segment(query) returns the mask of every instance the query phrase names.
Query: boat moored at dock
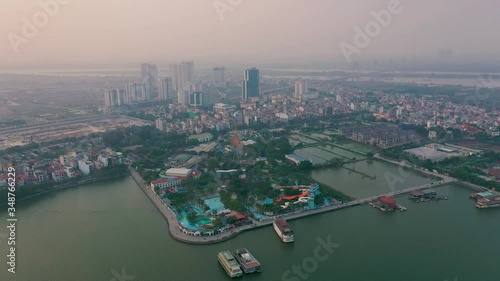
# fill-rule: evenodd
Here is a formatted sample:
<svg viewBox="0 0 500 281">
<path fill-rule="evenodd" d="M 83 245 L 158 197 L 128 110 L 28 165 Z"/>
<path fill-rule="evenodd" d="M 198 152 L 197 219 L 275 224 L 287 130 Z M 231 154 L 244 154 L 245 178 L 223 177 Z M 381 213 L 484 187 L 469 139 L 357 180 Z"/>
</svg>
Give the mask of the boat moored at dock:
<svg viewBox="0 0 500 281">
<path fill-rule="evenodd" d="M 274 220 L 273 225 L 275 231 L 284 243 L 294 242 L 294 233 L 287 223 L 283 218 L 278 218 Z"/>
<path fill-rule="evenodd" d="M 496 197 L 484 199 L 478 199 L 478 200 L 475 206 L 480 209 L 491 208 L 500 207 L 500 196 L 498 197 Z"/>
<path fill-rule="evenodd" d="M 262 268 L 260 263 L 247 249 L 244 248 L 233 251 L 233 255 L 236 259 L 244 273 L 247 274 L 257 272 L 262 272 Z"/>
<path fill-rule="evenodd" d="M 224 269 L 228 275 L 230 278 L 239 277 L 243 275 L 243 273 L 237 261 L 233 255 L 230 251 L 223 251 L 218 253 L 218 260 L 221 265 Z"/>
</svg>

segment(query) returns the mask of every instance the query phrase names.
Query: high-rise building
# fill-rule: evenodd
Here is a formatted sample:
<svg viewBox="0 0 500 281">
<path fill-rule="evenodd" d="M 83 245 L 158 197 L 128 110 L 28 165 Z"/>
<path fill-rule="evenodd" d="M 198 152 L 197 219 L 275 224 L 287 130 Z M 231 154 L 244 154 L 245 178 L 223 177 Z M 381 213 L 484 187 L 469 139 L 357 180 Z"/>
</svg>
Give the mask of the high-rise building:
<svg viewBox="0 0 500 281">
<path fill-rule="evenodd" d="M 203 96 L 204 96 L 202 92 L 191 92 L 189 95 L 189 105 L 195 107 L 199 107 L 204 106 L 203 102 L 204 98 Z"/>
<path fill-rule="evenodd" d="M 121 89 L 106 89 L 104 93 L 105 104 L 106 110 L 111 111 L 116 107 L 117 107 L 128 104 L 125 90 Z"/>
<path fill-rule="evenodd" d="M 297 80 L 295 84 L 295 92 L 294 97 L 298 99 L 302 99 L 303 95 L 307 94 L 307 82 L 303 80 Z"/>
<path fill-rule="evenodd" d="M 164 101 L 173 99 L 172 80 L 170 77 L 167 77 L 159 79 L 158 84 L 158 94 L 159 100 L 163 100 Z"/>
<path fill-rule="evenodd" d="M 223 67 L 216 67 L 214 68 L 213 69 L 213 81 L 215 85 L 220 85 L 224 83 L 225 82 L 224 71 L 225 73 L 225 68 Z"/>
<path fill-rule="evenodd" d="M 177 103 L 183 105 L 188 105 L 189 103 L 189 91 L 185 90 L 179 90 L 177 93 Z"/>
<path fill-rule="evenodd" d="M 195 78 L 194 61 L 183 61 L 181 64 L 183 72 L 183 74 L 184 82 L 195 83 Z"/>
<path fill-rule="evenodd" d="M 112 108 L 113 106 L 114 101 L 113 100 L 113 92 L 110 90 L 105 90 L 104 93 L 105 106 L 108 110 Z"/>
<path fill-rule="evenodd" d="M 180 64 L 170 64 L 170 68 L 172 79 L 172 88 L 174 92 L 177 92 L 184 89 L 186 83 L 195 83 L 194 61 L 185 61 Z"/>
<path fill-rule="evenodd" d="M 151 64 L 147 63 L 143 63 L 141 66 L 142 70 L 142 82 L 145 83 L 146 87 L 146 95 L 147 99 L 149 99 L 151 95 L 152 92 L 156 89 L 158 81 L 158 74 L 159 76 L 158 66 L 156 65 Z"/>
<path fill-rule="evenodd" d="M 189 105 L 190 103 L 192 93 L 197 92 L 201 92 L 201 86 L 198 86 L 193 83 L 186 82 L 184 85 L 183 89 L 180 89 L 177 93 L 178 100 L 177 98 L 177 100 L 179 104 L 185 105 Z"/>
<path fill-rule="evenodd" d="M 126 88 L 126 96 L 128 103 L 132 103 L 144 101 L 148 99 L 146 83 L 127 83 Z"/>
<path fill-rule="evenodd" d="M 246 100 L 253 97 L 259 97 L 260 95 L 260 74 L 258 69 L 256 68 L 253 68 L 245 70 L 244 75 L 243 87 L 242 92 L 242 96 L 243 100 Z"/>
<path fill-rule="evenodd" d="M 180 87 L 179 88 L 181 77 L 180 77 L 181 72 L 179 71 L 180 65 L 178 64 L 171 64 L 170 67 L 170 71 L 172 79 L 172 89 L 175 93 L 176 92 L 178 91 Z"/>
</svg>

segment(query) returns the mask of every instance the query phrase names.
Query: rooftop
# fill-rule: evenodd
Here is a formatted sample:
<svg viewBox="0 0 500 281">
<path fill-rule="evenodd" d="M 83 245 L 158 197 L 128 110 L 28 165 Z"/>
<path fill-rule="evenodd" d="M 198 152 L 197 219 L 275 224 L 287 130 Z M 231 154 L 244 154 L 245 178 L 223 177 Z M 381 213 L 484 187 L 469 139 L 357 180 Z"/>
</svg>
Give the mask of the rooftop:
<svg viewBox="0 0 500 281">
<path fill-rule="evenodd" d="M 431 160 L 435 161 L 439 161 L 444 159 L 449 156 L 448 153 L 437 151 L 433 149 L 425 147 L 417 147 L 419 148 L 407 149 L 409 150 L 404 150 L 404 152 L 407 152 L 422 158 Z"/>
<path fill-rule="evenodd" d="M 170 168 L 172 169 L 168 169 L 165 173 L 168 177 L 168 175 L 177 176 L 188 176 L 192 171 L 191 169 L 181 168 Z"/>
<path fill-rule="evenodd" d="M 286 155 L 286 156 L 294 159 L 301 162 L 302 161 L 309 161 L 309 160 L 297 154 L 290 154 Z"/>
</svg>

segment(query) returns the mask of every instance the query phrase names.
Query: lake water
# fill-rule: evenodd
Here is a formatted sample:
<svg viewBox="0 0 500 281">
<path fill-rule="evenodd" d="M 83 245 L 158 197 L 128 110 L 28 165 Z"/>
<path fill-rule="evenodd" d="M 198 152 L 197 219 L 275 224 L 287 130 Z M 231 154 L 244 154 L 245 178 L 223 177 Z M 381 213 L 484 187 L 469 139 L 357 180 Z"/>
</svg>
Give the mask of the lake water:
<svg viewBox="0 0 500 281">
<path fill-rule="evenodd" d="M 451 185 L 439 188 L 437 192 L 449 196 L 449 201 L 418 203 L 409 202 L 405 197 L 397 198 L 398 203 L 409 208 L 407 212 L 384 213 L 365 205 L 289 222 L 296 232 L 296 241 L 292 244 L 282 243 L 271 227 L 246 232 L 227 242 L 203 246 L 183 244 L 172 239 L 169 235 L 165 221 L 131 178 L 83 186 L 49 194 L 33 200 L 18 203 L 17 256 L 17 271 L 15 275 L 6 272 L 6 241 L 3 235 L 0 244 L 0 260 L 3 265 L 0 271 L 0 281 L 36 280 L 133 281 L 169 280 L 174 281 L 193 281 L 230 280 L 217 262 L 217 251 L 247 247 L 263 265 L 264 273 L 245 276 L 241 280 L 376 281 L 442 281 L 446 279 L 464 281 L 499 281 L 498 254 L 500 250 L 500 209 L 477 210 L 468 196 L 472 191 L 464 187 Z M 353 195 L 364 196 L 383 191 L 388 187 L 382 178 L 385 170 L 397 173 L 397 168 L 378 162 L 371 163 L 356 163 L 356 169 L 377 175 L 377 180 L 371 181 L 346 171 L 333 169 L 313 172 L 313 176 Z M 412 185 L 430 181 L 417 175 L 408 175 L 405 184 Z M 328 240 L 337 244 L 329 254 L 320 246 Z M 6 212 L 0 214 L 1 225 L 5 226 Z M 319 255 L 321 261 L 314 257 L 316 248 Z M 294 270 L 294 266 L 301 266 L 300 272 Z M 0 233 L 7 233 L 2 226 Z M 128 278 L 119 275 L 123 272 Z"/>
</svg>

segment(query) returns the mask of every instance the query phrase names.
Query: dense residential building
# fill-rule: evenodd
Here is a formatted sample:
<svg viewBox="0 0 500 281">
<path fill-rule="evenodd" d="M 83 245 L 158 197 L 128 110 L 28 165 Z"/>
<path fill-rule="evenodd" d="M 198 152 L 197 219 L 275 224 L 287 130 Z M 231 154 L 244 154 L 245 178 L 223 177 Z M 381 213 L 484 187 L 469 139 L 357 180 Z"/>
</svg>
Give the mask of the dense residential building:
<svg viewBox="0 0 500 281">
<path fill-rule="evenodd" d="M 234 105 L 230 105 L 222 103 L 218 103 L 213 106 L 213 110 L 216 112 L 230 112 L 236 110 L 236 106 Z"/>
<path fill-rule="evenodd" d="M 221 85 L 221 84 L 225 83 L 225 68 L 223 67 L 216 67 L 214 68 L 213 69 L 213 81 L 215 85 Z"/>
<path fill-rule="evenodd" d="M 250 98 L 258 98 L 260 95 L 260 74 L 259 69 L 255 68 L 253 68 L 245 70 L 244 75 L 243 87 L 242 92 L 242 96 L 243 100 L 246 100 Z"/>
<path fill-rule="evenodd" d="M 189 105 L 195 107 L 199 107 L 204 106 L 204 94 L 201 92 L 193 92 L 189 94 Z"/>
<path fill-rule="evenodd" d="M 195 76 L 194 61 L 190 60 L 191 61 L 183 61 L 181 64 L 183 72 L 183 74 L 184 82 L 195 83 Z"/>
<path fill-rule="evenodd" d="M 167 121 L 163 119 L 158 118 L 157 120 L 156 118 L 155 125 L 156 129 L 157 129 L 161 131 L 165 131 L 167 126 Z"/>
<path fill-rule="evenodd" d="M 295 82 L 295 90 L 294 97 L 297 99 L 302 99 L 303 95 L 307 94 L 308 93 L 307 88 L 307 81 L 303 80 L 300 80 Z"/>
<path fill-rule="evenodd" d="M 185 83 L 195 83 L 195 78 L 194 61 L 184 61 L 180 64 L 170 64 L 170 70 L 172 78 L 172 88 L 174 92 L 178 92 L 185 89 Z"/>
<path fill-rule="evenodd" d="M 158 66 L 156 65 L 151 64 L 147 63 L 143 63 L 141 66 L 142 70 L 142 82 L 145 83 L 146 91 L 146 96 L 149 101 L 151 94 L 156 87 L 157 87 L 159 71 L 158 70 Z"/>
<path fill-rule="evenodd" d="M 172 80 L 170 77 L 164 77 L 159 79 L 158 84 L 158 94 L 159 100 L 168 101 L 169 101 L 173 99 L 173 95 Z"/>
<path fill-rule="evenodd" d="M 104 97 L 106 110 L 110 111 L 114 109 L 115 107 L 124 105 L 128 104 L 126 96 L 125 90 L 121 89 L 109 89 L 104 91 Z"/>
<path fill-rule="evenodd" d="M 147 93 L 146 84 L 144 83 L 127 83 L 126 88 L 126 94 L 128 102 L 131 103 L 139 102 L 144 101 L 147 99 Z"/>
<path fill-rule="evenodd" d="M 94 165 L 92 161 L 86 160 L 79 160 L 78 163 L 78 167 L 81 172 L 86 175 L 89 175 L 94 169 Z"/>
<path fill-rule="evenodd" d="M 172 79 L 172 88 L 174 92 L 177 92 L 181 87 L 180 88 L 182 77 L 182 72 L 180 69 L 180 65 L 178 64 L 171 64 L 170 67 L 170 72 Z"/>
<path fill-rule="evenodd" d="M 375 145 L 381 148 L 384 148 L 401 145 L 419 140 L 420 138 L 416 132 L 412 130 L 404 130 L 397 126 L 384 123 L 383 124 L 363 125 L 356 125 L 347 127 L 343 127 L 338 131 L 346 137 L 364 143 Z"/>
</svg>

